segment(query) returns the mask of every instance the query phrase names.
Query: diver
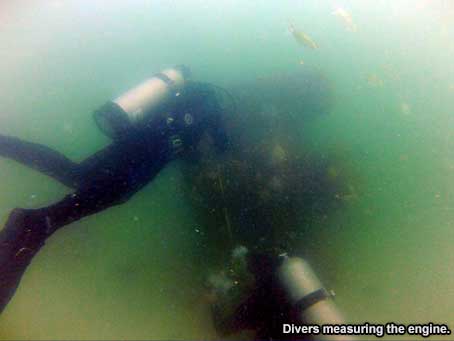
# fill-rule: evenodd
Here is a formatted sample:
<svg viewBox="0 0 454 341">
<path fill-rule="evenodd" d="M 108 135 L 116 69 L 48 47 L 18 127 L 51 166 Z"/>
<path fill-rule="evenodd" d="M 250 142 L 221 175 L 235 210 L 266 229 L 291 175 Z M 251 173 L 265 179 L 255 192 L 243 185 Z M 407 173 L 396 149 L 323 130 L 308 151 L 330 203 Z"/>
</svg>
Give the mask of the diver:
<svg viewBox="0 0 454 341">
<path fill-rule="evenodd" d="M 163 71 L 112 101 L 108 102 L 94 113 L 95 120 L 100 129 L 112 139 L 112 143 L 79 163 L 74 162 L 58 152 L 46 146 L 24 141 L 14 137 L 0 135 L 0 156 L 7 157 L 48 175 L 75 190 L 61 200 L 46 207 L 35 209 L 16 208 L 10 214 L 5 226 L 0 232 L 0 313 L 4 309 L 18 287 L 20 279 L 34 256 L 44 244 L 46 239 L 61 227 L 110 207 L 124 203 L 148 183 L 172 160 L 195 151 L 198 143 L 206 132 L 211 135 L 215 148 L 220 152 L 225 151 L 228 145 L 228 140 L 224 124 L 225 109 L 221 105 L 215 86 L 190 80 L 188 67 L 178 66 Z"/>
<path fill-rule="evenodd" d="M 290 255 L 275 248 L 249 250 L 242 245 L 233 250 L 231 262 L 228 266 L 229 271 L 223 271 L 223 276 L 216 281 L 210 280 L 208 284 L 214 294 L 211 307 L 214 326 L 219 335 L 224 336 L 236 335 L 245 330 L 255 331 L 255 340 L 293 340 L 348 341 L 356 340 L 356 336 L 337 334 L 321 334 L 320 326 L 330 324 L 345 325 L 345 319 L 336 304 L 333 290 L 328 291 L 322 284 L 317 275 L 307 261 L 296 255 Z M 305 326 L 305 331 L 292 331 L 292 325 Z"/>
</svg>

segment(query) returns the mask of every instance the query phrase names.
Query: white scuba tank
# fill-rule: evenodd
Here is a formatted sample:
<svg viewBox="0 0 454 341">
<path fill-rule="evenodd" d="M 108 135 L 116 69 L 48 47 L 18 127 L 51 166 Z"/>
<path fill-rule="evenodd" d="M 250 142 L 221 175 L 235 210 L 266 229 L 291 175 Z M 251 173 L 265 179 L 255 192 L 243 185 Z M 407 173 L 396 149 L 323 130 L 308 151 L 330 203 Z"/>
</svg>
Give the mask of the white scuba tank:
<svg viewBox="0 0 454 341">
<path fill-rule="evenodd" d="M 139 126 L 148 122 L 159 112 L 158 108 L 164 104 L 174 96 L 178 96 L 180 91 L 184 88 L 190 72 L 188 68 L 184 66 L 178 66 L 164 70 L 129 90 L 112 101 L 108 102 L 94 113 L 94 119 L 98 126 L 104 133 L 113 138 L 118 137 L 122 132 L 126 131 L 133 126 Z"/>
<path fill-rule="evenodd" d="M 301 258 L 294 257 L 285 258 L 278 270 L 277 275 L 278 280 L 288 299 L 293 307 L 299 323 L 309 325 L 315 325 L 320 326 L 328 324 L 345 324 L 345 320 L 332 299 L 333 294 L 327 291 L 323 286 L 313 270 L 307 262 Z M 348 341 L 355 340 L 356 337 L 349 335 L 323 335 L 321 334 L 316 337 L 317 340 L 328 341 Z"/>
</svg>

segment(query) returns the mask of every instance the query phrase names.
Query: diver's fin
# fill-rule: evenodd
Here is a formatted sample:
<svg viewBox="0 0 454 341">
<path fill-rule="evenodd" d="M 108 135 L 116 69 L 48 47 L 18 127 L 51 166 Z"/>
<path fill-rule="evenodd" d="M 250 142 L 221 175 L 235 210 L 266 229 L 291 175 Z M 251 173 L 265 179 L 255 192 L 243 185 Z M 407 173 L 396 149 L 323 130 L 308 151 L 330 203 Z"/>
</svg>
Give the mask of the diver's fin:
<svg viewBox="0 0 454 341">
<path fill-rule="evenodd" d="M 48 236 L 45 217 L 33 214 L 34 210 L 14 209 L 11 213 L 5 226 L 0 232 L 0 313 L 2 312 L 13 296 L 26 269 L 33 257 L 44 244 L 45 240 Z"/>
</svg>

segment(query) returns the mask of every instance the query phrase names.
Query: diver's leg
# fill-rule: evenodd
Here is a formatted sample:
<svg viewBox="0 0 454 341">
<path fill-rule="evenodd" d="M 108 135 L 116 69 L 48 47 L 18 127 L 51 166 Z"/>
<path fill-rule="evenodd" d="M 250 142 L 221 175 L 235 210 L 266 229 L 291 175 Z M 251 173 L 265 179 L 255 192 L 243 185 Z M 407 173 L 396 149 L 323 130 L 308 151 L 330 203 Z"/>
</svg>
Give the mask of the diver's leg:
<svg viewBox="0 0 454 341">
<path fill-rule="evenodd" d="M 98 204 L 95 199 L 95 194 L 92 198 L 88 192 L 86 197 L 75 194 L 66 197 L 61 201 L 51 206 L 39 209 L 13 209 L 4 228 L 0 233 L 0 314 L 13 296 L 25 271 L 35 255 L 44 245 L 46 239 L 52 235 L 57 229 L 81 218 L 100 211 L 116 204 L 115 202 L 109 201 L 100 201 Z"/>
<path fill-rule="evenodd" d="M 15 137 L 6 136 L 0 134 L 0 156 L 6 157 L 14 160 L 41 172 L 59 181 L 69 187 L 73 188 L 77 185 L 78 177 L 78 164 L 70 160 L 62 154 L 44 145 L 28 142 Z"/>
<path fill-rule="evenodd" d="M 150 166 L 131 169 L 120 163 L 116 169 L 111 169 L 106 173 L 101 171 L 98 177 L 83 185 L 74 193 L 67 196 L 61 201 L 47 207 L 32 210 L 16 209 L 11 213 L 5 227 L 0 233 L 0 312 L 3 310 L 12 297 L 19 284 L 20 279 L 34 256 L 44 244 L 45 240 L 58 229 L 82 218 L 103 210 L 109 207 L 123 203 L 153 178 L 163 166 L 165 162 L 159 162 Z"/>
</svg>

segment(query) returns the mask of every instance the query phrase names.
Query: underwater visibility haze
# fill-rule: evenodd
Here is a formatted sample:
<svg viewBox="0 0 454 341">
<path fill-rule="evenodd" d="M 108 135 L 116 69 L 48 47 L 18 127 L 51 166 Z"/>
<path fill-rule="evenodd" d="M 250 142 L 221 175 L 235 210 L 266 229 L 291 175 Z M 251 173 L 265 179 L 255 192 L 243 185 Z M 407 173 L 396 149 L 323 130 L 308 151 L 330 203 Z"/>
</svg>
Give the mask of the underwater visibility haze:
<svg viewBox="0 0 454 341">
<path fill-rule="evenodd" d="M 158 0 L 47 0 L 27 1 L 0 1 L 0 133 L 46 145 L 79 162 L 112 142 L 98 128 L 92 118 L 95 109 L 163 69 L 182 64 L 189 66 L 193 80 L 211 83 L 227 115 L 225 122 L 231 145 L 223 155 L 215 154 L 211 137 L 203 137 L 197 152 L 169 163 L 154 180 L 125 202 L 66 226 L 51 236 L 27 269 L 12 300 L 0 316 L 0 339 L 220 339 L 213 323 L 211 305 L 217 298 L 209 287 L 225 293 L 238 284 L 237 278 L 229 278 L 229 260 L 251 249 L 293 253 L 306 258 L 327 288 L 335 290 L 336 303 L 349 323 L 441 323 L 453 328 L 454 294 L 454 2 L 441 0 L 320 1 Z M 38 208 L 50 205 L 70 193 L 70 189 L 48 177 L 7 158 L 0 158 L 0 222 L 3 227 L 12 208 Z M 235 337 L 253 339 L 253 333 L 246 332 Z"/>
</svg>

